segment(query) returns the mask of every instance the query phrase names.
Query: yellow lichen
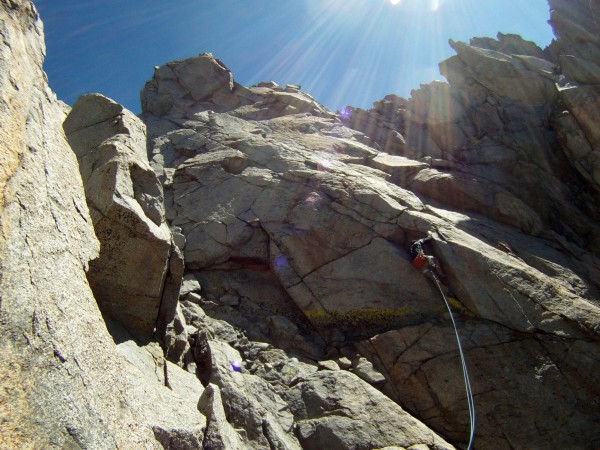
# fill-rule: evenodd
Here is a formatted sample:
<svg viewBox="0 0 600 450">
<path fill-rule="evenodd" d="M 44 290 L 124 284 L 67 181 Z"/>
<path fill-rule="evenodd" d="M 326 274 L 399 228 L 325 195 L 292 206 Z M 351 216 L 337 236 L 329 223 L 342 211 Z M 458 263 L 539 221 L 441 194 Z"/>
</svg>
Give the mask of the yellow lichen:
<svg viewBox="0 0 600 450">
<path fill-rule="evenodd" d="M 414 312 L 413 308 L 406 306 L 396 308 L 388 308 L 384 309 L 378 308 L 368 308 L 342 312 L 334 310 L 330 311 L 320 310 L 304 311 L 307 318 L 316 325 L 336 324 L 341 327 L 354 327 L 389 326 L 406 321 L 406 317 Z"/>
</svg>

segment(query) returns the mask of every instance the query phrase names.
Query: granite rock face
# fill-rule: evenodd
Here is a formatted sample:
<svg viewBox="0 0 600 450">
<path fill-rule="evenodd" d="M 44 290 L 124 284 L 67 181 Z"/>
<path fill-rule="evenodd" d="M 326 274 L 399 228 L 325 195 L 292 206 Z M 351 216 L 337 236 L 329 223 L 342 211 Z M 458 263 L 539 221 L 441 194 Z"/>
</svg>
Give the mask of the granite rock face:
<svg viewBox="0 0 600 450">
<path fill-rule="evenodd" d="M 574 381 L 574 369 L 597 362 L 600 312 L 597 188 L 593 177 L 594 89 L 562 72 L 557 43 L 545 51 L 517 36 L 499 34 L 497 39 L 475 38 L 470 43 L 450 42 L 457 55 L 440 64 L 447 81 L 424 85 L 407 100 L 391 95 L 376 103 L 370 112 L 349 107 L 334 117 L 303 92 L 266 83 L 248 88 L 237 85 L 223 63 L 208 55 L 158 68 L 142 94 L 145 121 L 148 127 L 150 163 L 164 183 L 167 219 L 185 235 L 186 269 L 202 286 L 196 302 L 209 316 L 230 322 L 251 339 L 293 349 L 282 342 L 281 324 L 290 322 L 307 344 L 294 348 L 297 354 L 331 360 L 349 358 L 350 368 L 450 441 L 464 444 L 468 434 L 468 417 L 456 345 L 437 287 L 413 268 L 407 251 L 411 241 L 432 232 L 431 252 L 440 260 L 464 337 L 467 357 L 471 365 L 478 417 L 477 440 L 486 448 L 565 446 L 592 448 L 600 437 L 590 424 L 598 420 L 594 374 Z M 334 421 L 329 419 L 295 434 L 301 446 L 311 446 L 338 432 Z M 197 73 L 221 73 L 201 96 L 178 78 L 191 63 Z M 273 98 L 288 90 L 312 107 L 301 110 L 274 107 Z M 590 69 L 577 77 L 593 83 Z M 159 92 L 166 108 L 153 106 Z M 335 442 L 345 448 L 359 444 Z M 572 430 L 559 435 L 550 429 Z M 328 361 L 317 367 L 334 367 Z"/>
<path fill-rule="evenodd" d="M 198 305 L 187 300 L 181 304 L 186 327 L 190 334 L 191 349 L 186 368 L 197 374 L 207 386 L 199 402 L 199 409 L 206 415 L 208 424 L 203 445 L 207 448 L 289 449 L 318 448 L 363 449 L 390 446 L 402 443 L 407 447 L 423 445 L 438 449 L 449 449 L 454 447 L 383 394 L 353 373 L 339 368 L 335 371 L 323 368 L 332 364 L 316 364 L 314 360 L 284 351 L 269 343 L 249 340 L 246 334 L 248 327 L 235 327 L 223 320 L 215 319 L 215 311 L 209 311 L 209 301 L 203 298 L 204 307 L 211 315 Z M 345 369 L 353 367 L 351 362 Z"/>
<path fill-rule="evenodd" d="M 159 316 L 163 333 L 168 323 L 173 319 L 183 272 L 183 262 L 179 251 L 172 241 L 171 233 L 165 220 L 162 186 L 149 165 L 146 154 L 146 140 L 145 125 L 135 116 L 120 105 L 101 95 L 91 94 L 80 97 L 64 122 L 64 129 L 70 144 L 77 156 L 95 231 L 101 243 L 100 257 L 91 263 L 87 278 L 103 313 L 117 320 L 146 339 L 152 336 Z"/>
<path fill-rule="evenodd" d="M 359 449 L 370 449 L 394 445 L 410 448 L 418 445 L 437 450 L 455 448 L 450 446 L 429 429 L 417 421 L 397 405 L 390 404 L 382 393 L 361 381 L 357 376 L 347 372 L 331 372 L 323 371 L 303 379 L 292 391 L 292 405 L 301 405 L 296 413 L 298 417 L 298 435 L 303 447 L 307 449 L 336 448 Z M 331 414 L 323 414 L 328 410 Z"/>
<path fill-rule="evenodd" d="M 483 448 L 504 448 L 528 446 L 554 448 L 594 448 L 595 431 L 588 429 L 595 420 L 594 399 L 598 394 L 598 374 L 593 368 L 599 345 L 584 340 L 570 341 L 543 335 L 519 333 L 497 324 L 466 320 L 459 322 L 463 344 L 474 391 L 477 421 L 477 445 Z M 458 442 L 468 425 L 465 401 L 465 390 L 459 357 L 455 352 L 448 352 L 448 343 L 454 340 L 454 330 L 450 325 L 437 326 L 428 323 L 380 334 L 360 344 L 359 348 L 387 377 L 387 384 L 381 388 L 391 397 L 395 398 L 417 417 L 427 417 L 426 424 L 437 430 L 451 442 Z M 573 433 L 556 433 L 556 427 Z M 574 434 L 587 437 L 574 439 Z"/>
<path fill-rule="evenodd" d="M 397 221 L 407 209 L 423 210 L 424 206 L 413 193 L 385 181 L 385 173 L 367 166 L 378 152 L 353 139 L 355 133 L 327 115 L 323 117 L 316 102 L 313 113 L 291 114 L 284 111 L 280 117 L 258 120 L 252 114 L 249 120 L 246 113 L 280 91 L 256 86 L 247 90 L 255 97 L 254 106 L 242 105 L 229 112 L 218 113 L 206 108 L 223 109 L 221 96 L 187 105 L 187 101 L 175 106 L 175 111 L 189 109 L 174 116 L 158 117 L 147 111 L 144 116 L 153 148 L 151 163 L 165 181 L 168 218 L 186 237 L 185 251 L 186 267 L 198 271 L 201 286 L 215 301 L 232 294 L 267 306 L 275 313 L 284 313 L 300 323 L 308 321 L 318 327 L 334 326 L 350 332 L 357 322 L 375 329 L 437 314 L 434 289 L 417 273 L 411 271 L 406 251 L 399 245 L 407 239 Z M 161 68 L 149 86 L 161 85 Z M 199 57 L 220 65 L 211 55 Z M 307 102 L 314 102 L 302 93 L 295 93 Z M 223 103 L 237 105 L 237 100 L 227 99 Z M 406 278 L 402 284 L 396 283 L 401 274 Z M 216 287 L 225 291 L 212 293 Z"/>
<path fill-rule="evenodd" d="M 389 94 L 370 110 L 348 107 L 336 115 L 293 84 L 283 87 L 273 82 L 241 87 L 223 62 L 208 54 L 158 67 L 142 92 L 143 115 L 139 118 L 99 94 L 83 96 L 71 110 L 56 100 L 43 78 L 41 24 L 30 2 L 8 1 L 0 8 L 2 31 L 0 82 L 2 215 L 0 325 L 3 358 L 0 367 L 0 448 L 66 448 L 435 449 L 465 448 L 469 434 L 467 402 L 454 330 L 440 294 L 446 292 L 454 312 L 471 377 L 477 421 L 475 448 L 599 448 L 600 267 L 597 105 L 600 58 L 596 8 L 591 2 L 551 0 L 551 23 L 558 38 L 545 50 L 512 34 L 450 43 L 457 55 L 440 64 L 447 81 L 423 85 L 407 99 Z M 424 249 L 440 261 L 440 288 L 410 264 L 410 242 L 430 233 L 432 240 Z"/>
<path fill-rule="evenodd" d="M 12 0 L 0 4 L 0 21 L 3 39 L 0 49 L 0 95 L 2 173 L 0 180 L 2 188 L 0 254 L 0 336 L 2 356 L 0 365 L 0 448 L 164 448 L 154 435 L 160 428 L 163 436 L 176 437 L 178 430 L 187 434 L 201 433 L 205 420 L 194 405 L 190 407 L 179 393 L 159 381 L 144 376 L 143 366 L 132 364 L 119 354 L 104 322 L 86 278 L 90 260 L 97 258 L 100 245 L 94 233 L 76 158 L 61 127 L 69 108 L 57 100 L 47 85 L 42 68 L 44 49 L 41 20 L 31 2 Z M 183 385 L 176 376 L 171 378 L 173 387 Z M 150 404 L 162 406 L 148 414 Z M 202 385 L 194 379 L 200 397 Z"/>
</svg>

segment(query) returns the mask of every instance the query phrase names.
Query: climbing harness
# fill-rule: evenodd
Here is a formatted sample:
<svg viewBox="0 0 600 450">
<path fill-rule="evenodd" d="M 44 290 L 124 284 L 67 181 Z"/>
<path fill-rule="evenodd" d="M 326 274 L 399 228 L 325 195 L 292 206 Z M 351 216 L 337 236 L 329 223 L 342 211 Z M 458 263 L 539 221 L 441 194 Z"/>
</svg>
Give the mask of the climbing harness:
<svg viewBox="0 0 600 450">
<path fill-rule="evenodd" d="M 475 427 L 475 407 L 472 390 L 468 373 L 465 356 L 464 355 L 458 329 L 449 303 L 444 293 L 438 278 L 433 271 L 426 269 L 431 274 L 443 299 L 450 316 L 453 325 L 458 346 L 461 360 L 464 380 L 468 404 L 470 424 L 470 431 L 469 442 L 467 450 L 471 450 L 473 443 Z"/>
</svg>

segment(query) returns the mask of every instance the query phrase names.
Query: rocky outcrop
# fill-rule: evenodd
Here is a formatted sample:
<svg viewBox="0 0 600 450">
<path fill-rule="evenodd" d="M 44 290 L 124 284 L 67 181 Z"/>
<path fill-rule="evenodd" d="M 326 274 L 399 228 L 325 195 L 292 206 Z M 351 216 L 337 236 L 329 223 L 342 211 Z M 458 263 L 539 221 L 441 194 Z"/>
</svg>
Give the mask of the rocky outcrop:
<svg viewBox="0 0 600 450">
<path fill-rule="evenodd" d="M 2 356 L 0 365 L 0 448 L 161 448 L 165 437 L 201 433 L 205 421 L 194 405 L 189 406 L 190 395 L 175 392 L 184 385 L 177 376 L 170 377 L 172 390 L 159 380 L 146 378 L 142 369 L 119 355 L 103 320 L 86 278 L 89 261 L 99 256 L 99 243 L 95 236 L 75 156 L 61 128 L 68 109 L 48 88 L 42 68 L 44 49 L 41 23 L 32 2 L 12 0 L 1 4 L 0 13 L 3 41 L 1 46 L 0 95 L 2 174 L 0 178 L 2 187 L 0 255 L 0 337 Z M 199 398 L 202 386 L 194 378 Z"/>
<path fill-rule="evenodd" d="M 324 361 L 316 365 L 324 370 L 340 367 L 336 360 L 375 386 L 452 442 L 467 441 L 468 419 L 457 351 L 437 288 L 411 266 L 407 250 L 411 241 L 432 231 L 432 250 L 441 262 L 467 341 L 467 359 L 471 361 L 478 418 L 477 441 L 492 448 L 563 446 L 585 447 L 599 438 L 588 424 L 597 420 L 594 381 L 572 382 L 573 367 L 588 364 L 590 355 L 598 352 L 599 286 L 597 191 L 590 176 L 584 177 L 564 144 L 578 133 L 575 123 L 568 131 L 554 126 L 558 111 L 565 106 L 562 91 L 566 78 L 551 54 L 516 36 L 499 34 L 498 40 L 475 38 L 469 44 L 450 42 L 458 54 L 440 65 L 449 83 L 435 82 L 414 92 L 409 100 L 392 95 L 376 103 L 370 112 L 347 107 L 337 118 L 322 112 L 317 106 L 304 112 L 275 108 L 256 114 L 278 90 L 274 85 L 239 88 L 222 62 L 206 54 L 193 59 L 194 71 L 226 73 L 201 96 L 179 79 L 191 62 L 175 62 L 158 69 L 141 96 L 146 99 L 143 117 L 148 126 L 151 164 L 165 184 L 167 219 L 185 235 L 186 269 L 202 286 L 194 302 L 212 317 L 229 321 L 252 339 L 291 348 L 282 341 L 279 324 L 292 323 L 307 344 L 295 346 L 294 352 Z M 539 395 L 575 412 L 575 404 L 587 407 L 566 417 L 548 412 L 552 402 L 535 401 Z M 301 446 L 311 446 L 325 437 L 315 430 L 295 433 Z M 150 106 L 157 92 L 168 93 L 168 109 Z M 561 436 L 542 432 L 544 427 L 574 430 Z M 327 437 L 336 435 L 339 424 L 328 418 Z M 319 384 L 312 375 L 303 376 L 308 390 Z M 334 444 L 351 448 L 358 443 L 341 439 Z M 532 370 L 533 354 L 540 360 L 539 370 Z M 295 420 L 315 419 L 296 411 Z M 591 119 L 595 115 L 590 108 L 580 114 Z M 451 377 L 445 372 L 449 361 L 453 366 Z M 281 398 L 293 403 L 285 388 Z M 573 386 L 558 393 L 560 384 Z M 510 411 L 523 410 L 526 419 Z M 556 356 L 569 354 L 569 362 Z"/>
<path fill-rule="evenodd" d="M 597 214 L 593 205 L 597 195 L 597 186 L 593 180 L 593 153 L 578 125 L 574 124 L 573 115 L 594 117 L 587 86 L 576 89 L 555 63 L 532 43 L 515 36 L 499 34 L 497 41 L 489 39 L 473 39 L 470 44 L 450 42 L 458 54 L 441 63 L 439 67 L 450 83 L 435 82 L 413 92 L 409 100 L 386 97 L 369 111 L 347 109 L 345 123 L 365 133 L 388 153 L 423 158 L 431 164 L 432 168 L 403 181 L 404 185 L 420 194 L 460 211 L 483 214 L 505 224 L 519 228 L 528 234 L 537 235 L 545 228 L 564 234 L 584 248 L 590 248 L 597 254 Z M 402 136 L 402 144 L 392 145 L 388 136 L 391 132 Z M 416 129 L 420 135 L 415 144 L 407 137 L 415 134 Z M 569 109 L 565 97 L 572 98 Z M 573 101 L 576 94 L 582 101 Z M 575 181 L 583 176 L 584 182 Z"/>
<path fill-rule="evenodd" d="M 98 175 L 84 156 L 80 167 L 86 178 L 88 209 L 75 155 L 70 149 L 61 126 L 69 108 L 57 102 L 43 81 L 40 52 L 36 60 L 23 59 L 32 63 L 31 73 L 23 76 L 16 98 L 25 104 L 22 112 L 5 108 L 5 119 L 15 118 L 25 146 L 6 146 L 4 154 L 20 150 L 20 163 L 6 183 L 3 223 L 2 284 L 2 408 L 1 443 L 6 448 L 191 448 L 238 445 L 249 447 L 299 448 L 293 414 L 276 388 L 290 390 L 298 380 L 290 376 L 300 365 L 305 373 L 315 373 L 318 365 L 296 361 L 281 351 L 258 358 L 270 345 L 249 344 L 248 339 L 238 341 L 243 357 L 223 341 L 236 341 L 239 332 L 224 323 L 204 316 L 199 306 L 185 301 L 175 318 L 173 326 L 182 328 L 177 335 L 189 337 L 193 354 L 186 353 L 186 372 L 166 360 L 156 344 L 141 346 L 109 313 L 101 316 L 86 277 L 89 261 L 99 255 L 99 244 L 94 235 L 93 220 L 106 196 L 113 201 L 115 184 L 99 185 L 104 189 L 91 190 L 89 180 Z M 144 206 L 161 204 L 128 189 L 127 170 L 140 165 L 141 158 L 130 145 L 137 121 L 108 99 L 95 96 L 83 98 L 101 109 L 91 117 L 109 117 L 106 124 L 117 128 L 102 131 L 93 119 L 88 151 L 108 150 L 97 159 L 96 169 L 112 165 L 124 170 L 106 181 L 120 180 L 118 201 L 125 202 L 143 219 L 152 217 L 152 209 Z M 11 49 L 20 52 L 21 30 L 32 34 L 31 43 L 40 45 L 40 25 L 34 9 L 16 4 L 14 10 L 2 10 L 7 40 L 14 34 Z M 281 315 L 271 314 L 267 323 L 275 339 L 286 340 L 299 327 Z M 318 354 L 318 346 L 300 333 L 291 339 L 292 347 Z M 254 360 L 253 373 L 227 372 L 232 366 L 228 354 L 240 359 L 239 365 Z M 198 299 L 199 284 L 188 274 L 182 293 L 187 299 Z M 218 383 L 204 389 L 195 374 Z M 223 300 L 234 306 L 245 300 L 232 295 Z M 236 431 L 227 421 L 248 427 L 246 432 Z M 279 375 L 271 377 L 274 387 L 266 381 L 275 364 Z M 379 403 L 393 405 L 392 401 L 380 395 Z M 425 439 L 443 441 L 427 431 Z M 253 389 L 238 384 L 240 375 Z M 3 93 L 10 94 L 10 83 L 3 85 Z M 209 344 L 210 354 L 202 353 L 203 344 Z M 155 320 L 155 312 L 149 311 L 147 321 Z M 200 339 L 208 333 L 213 335 L 212 341 Z M 140 330 L 123 320 L 132 331 Z M 208 310 L 210 301 L 200 298 Z M 206 371 L 201 363 L 211 363 Z M 394 420 L 392 413 L 384 420 Z M 130 262 L 123 256 L 122 265 Z"/>
<path fill-rule="evenodd" d="M 186 300 L 181 305 L 187 328 L 191 337 L 193 362 L 186 366 L 197 373 L 207 386 L 200 400 L 199 409 L 206 415 L 208 423 L 204 444 L 205 448 L 271 448 L 286 449 L 315 448 L 365 449 L 395 445 L 402 443 L 407 447 L 422 445 L 440 449 L 453 447 L 383 394 L 358 377 L 368 373 L 364 361 L 357 361 L 355 374 L 340 370 L 337 362 L 331 361 L 318 365 L 312 360 L 291 355 L 267 343 L 249 340 L 242 332 L 226 322 L 211 317 L 198 305 Z M 347 369 L 353 366 L 349 359 L 347 365 L 339 361 Z M 372 367 L 369 373 L 376 372 Z"/>
<path fill-rule="evenodd" d="M 594 19 L 597 10 L 591 3 L 551 1 L 551 23 L 558 38 L 545 52 L 516 36 L 498 34 L 498 40 L 477 38 L 468 44 L 450 42 L 458 54 L 439 65 L 449 83 L 435 82 L 413 92 L 410 100 L 390 98 L 375 103 L 371 111 L 346 110 L 344 121 L 393 154 L 417 156 L 432 166 L 400 181 L 433 205 L 471 217 L 459 227 L 471 235 L 490 239 L 512 259 L 516 257 L 529 268 L 512 263 L 509 272 L 537 270 L 552 278 L 539 286 L 563 309 L 571 300 L 569 292 L 577 292 L 594 311 L 600 298 L 597 284 L 598 256 L 598 183 L 594 177 L 596 148 L 592 123 L 597 120 L 595 85 L 600 79 L 596 70 L 598 25 Z M 478 440 L 484 448 L 523 447 L 532 446 L 532 435 L 543 436 L 533 446 L 592 448 L 597 445 L 598 435 L 589 432 L 589 422 L 598 420 L 588 408 L 597 408 L 595 384 L 585 373 L 578 381 L 569 381 L 575 366 L 584 367 L 592 354 L 598 355 L 598 319 L 588 322 L 592 335 L 582 335 L 575 341 L 561 337 L 574 335 L 554 329 L 561 340 L 537 332 L 542 329 L 519 297 L 525 284 L 503 275 L 496 264 L 468 264 L 469 257 L 447 246 L 448 239 L 437 248 L 443 255 L 449 283 L 472 313 L 509 327 L 497 329 L 491 323 L 475 325 L 471 320 L 464 322 L 467 351 L 479 401 Z M 453 387 L 459 386 L 461 373 L 449 376 L 447 350 L 434 348 L 451 337 L 451 330 L 424 324 L 376 336 L 358 346 L 390 380 L 384 390 L 398 400 L 415 395 L 415 405 L 403 404 L 418 417 L 432 417 L 426 422 L 449 437 L 462 428 L 456 408 L 464 394 Z M 416 127 L 427 136 L 420 142 L 435 142 L 416 151 L 407 144 L 390 146 L 389 134 L 410 135 Z M 481 314 L 490 290 L 506 292 L 505 299 L 494 304 L 499 314 Z M 451 279 L 456 276 L 462 280 L 473 279 L 474 296 L 466 295 Z M 567 435 L 550 431 L 549 424 L 575 430 Z M 526 322 L 519 326 L 510 310 L 515 307 Z M 459 247 L 472 247 L 467 236 L 461 235 Z M 498 394 L 498 385 L 511 390 L 511 395 Z M 494 226 L 488 219 L 507 224 L 510 228 Z M 474 345 L 470 332 L 481 336 Z M 482 282 L 491 273 L 497 281 Z M 531 410 L 539 411 L 543 419 L 537 420 Z M 483 336 L 496 336 L 486 344 Z M 568 317 L 561 314 L 556 325 Z"/>
<path fill-rule="evenodd" d="M 249 89 L 235 82 L 229 69 L 221 61 L 208 54 L 185 60 L 172 62 L 160 67 L 156 67 L 153 79 L 146 84 L 141 97 L 142 109 L 155 116 L 167 116 L 178 117 L 194 110 L 198 112 L 209 109 L 213 109 L 219 112 L 236 109 L 236 115 L 251 120 L 262 120 L 280 116 L 302 113 L 311 113 L 330 117 L 334 115 L 305 93 L 299 91 L 299 86 L 288 85 L 285 89 L 274 83 L 262 83 Z M 179 148 L 185 151 L 185 146 Z"/>
<path fill-rule="evenodd" d="M 77 156 L 95 231 L 101 243 L 100 257 L 91 263 L 87 279 L 104 314 L 117 320 L 146 339 L 151 338 L 158 321 L 161 335 L 165 333 L 167 325 L 174 317 L 183 271 L 183 260 L 180 252 L 172 241 L 171 233 L 165 221 L 162 187 L 148 163 L 146 152 L 146 139 L 145 126 L 138 118 L 118 104 L 100 95 L 91 94 L 80 97 L 64 122 L 64 128 L 70 144 Z"/>
<path fill-rule="evenodd" d="M 124 400 L 124 408 L 134 411 L 137 415 L 140 423 L 150 428 L 157 443 L 153 443 L 157 448 L 191 450 L 201 448 L 204 438 L 207 420 L 197 407 L 198 402 L 204 392 L 204 388 L 196 377 L 170 362 L 165 361 L 162 348 L 156 343 L 140 346 L 131 338 L 117 345 L 117 353 L 127 361 L 122 364 L 126 375 L 124 379 L 128 382 L 127 395 Z M 131 445 L 125 440 L 126 445 Z"/>
<path fill-rule="evenodd" d="M 574 5 L 559 0 L 551 1 L 551 24 L 558 39 L 553 42 L 548 49 L 553 61 L 560 69 L 561 77 L 556 86 L 558 93 L 558 105 L 550 119 L 550 123 L 556 132 L 560 146 L 569 163 L 579 173 L 578 181 L 583 178 L 585 186 L 594 189 L 594 194 L 589 194 L 584 190 L 580 195 L 581 199 L 577 203 L 584 206 L 585 211 L 597 221 L 597 209 L 587 203 L 595 202 L 600 186 L 600 154 L 597 138 L 597 131 L 592 124 L 599 111 L 597 86 L 600 81 L 600 70 L 598 72 L 600 36 L 598 24 L 598 7 L 592 2 L 577 1 Z M 588 237 L 588 245 L 597 252 L 597 232 L 594 230 L 595 237 Z"/>
<path fill-rule="evenodd" d="M 529 446 L 555 448 L 593 448 L 595 432 L 589 433 L 590 421 L 596 420 L 590 408 L 594 408 L 592 399 L 598 395 L 598 376 L 590 366 L 598 351 L 598 345 L 585 340 L 571 341 L 538 334 L 519 333 L 497 324 L 466 320 L 459 324 L 474 390 L 477 420 L 477 445 L 486 448 L 520 448 Z M 426 422 L 452 442 L 460 439 L 468 427 L 463 377 L 460 359 L 455 352 L 448 353 L 448 343 L 454 339 L 454 329 L 450 326 L 435 326 L 424 324 L 380 334 L 359 345 L 360 351 L 375 363 L 387 377 L 387 384 L 381 389 L 400 402 L 417 417 L 427 417 Z M 574 431 L 567 433 L 555 433 L 556 425 Z M 574 435 L 588 436 L 584 439 L 574 439 Z"/>
<path fill-rule="evenodd" d="M 303 447 L 309 449 L 332 448 L 365 449 L 380 448 L 394 445 L 409 448 L 420 445 L 433 449 L 453 449 L 429 429 L 414 419 L 397 405 L 390 404 L 386 397 L 351 373 L 323 371 L 306 378 L 293 388 L 291 404 L 301 406 L 296 413 L 298 417 L 298 434 Z"/>
<path fill-rule="evenodd" d="M 596 162 L 597 8 L 585 1 L 552 1 L 552 23 L 558 39 L 545 50 L 512 34 L 451 43 L 457 55 L 440 64 L 448 82 L 435 82 L 414 91 L 409 99 L 388 95 L 369 111 L 348 107 L 337 116 L 296 87 L 265 83 L 250 87 L 239 86 L 223 62 L 208 54 L 158 67 L 142 93 L 142 119 L 100 94 L 83 96 L 72 110 L 57 101 L 46 85 L 42 69 L 41 23 L 29 2 L 11 1 L 0 7 L 3 39 L 0 56 L 10 70 L 0 71 L 2 130 L 2 204 L 0 328 L 3 356 L 0 366 L 0 447 L 66 448 L 442 449 L 465 448 L 470 434 L 467 402 L 453 326 L 440 294 L 445 291 L 454 311 L 471 376 L 476 416 L 475 448 L 595 448 L 599 446 L 600 277 L 599 196 Z M 433 239 L 425 248 L 440 261 L 441 289 L 410 264 L 410 242 L 429 233 Z"/>
<path fill-rule="evenodd" d="M 152 162 L 166 182 L 169 219 L 186 235 L 185 256 L 187 268 L 199 270 L 200 283 L 210 299 L 219 302 L 224 295 L 235 295 L 269 307 L 273 314 L 282 312 L 300 324 L 308 320 L 318 327 L 333 326 L 351 330 L 358 321 L 375 329 L 436 313 L 435 291 L 419 274 L 410 271 L 406 253 L 396 245 L 405 239 L 396 222 L 409 205 L 419 210 L 424 207 L 413 194 L 383 180 L 384 174 L 374 170 L 367 174 L 363 164 L 377 155 L 376 151 L 352 139 L 355 134 L 331 118 L 308 114 L 278 117 L 259 121 L 243 119 L 244 105 L 228 113 L 196 110 L 213 105 L 200 102 L 189 106 L 190 113 L 181 117 L 160 118 L 146 112 L 149 134 L 153 138 Z M 174 123 L 185 123 L 181 128 L 158 135 L 161 129 L 175 128 Z M 409 276 L 403 286 L 396 281 L 403 271 Z M 221 65 L 209 55 L 199 57 Z M 211 294 L 216 286 L 224 292 Z M 257 287 L 268 286 L 269 294 Z M 241 281 L 241 277 L 252 279 L 252 283 Z M 160 82 L 158 75 L 149 86 Z M 180 151 L 183 141 L 187 147 L 185 152 Z"/>
</svg>

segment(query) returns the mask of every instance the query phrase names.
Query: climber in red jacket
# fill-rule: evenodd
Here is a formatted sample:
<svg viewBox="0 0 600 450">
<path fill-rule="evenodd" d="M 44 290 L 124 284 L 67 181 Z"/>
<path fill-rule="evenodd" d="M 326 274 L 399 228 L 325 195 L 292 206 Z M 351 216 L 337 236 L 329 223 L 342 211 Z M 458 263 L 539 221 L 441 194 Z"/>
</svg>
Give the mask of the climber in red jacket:
<svg viewBox="0 0 600 450">
<path fill-rule="evenodd" d="M 426 255 L 423 249 L 423 244 L 431 240 L 432 237 L 429 233 L 428 237 L 417 240 L 412 243 L 410 251 L 412 258 L 412 265 L 426 275 L 433 269 L 441 279 L 446 277 L 435 257 L 431 255 Z"/>
<path fill-rule="evenodd" d="M 419 270 L 436 285 L 439 287 L 443 295 L 455 297 L 444 283 L 445 275 L 435 256 L 424 254 L 423 245 L 433 239 L 430 232 L 428 236 L 413 242 L 410 251 L 412 258 L 412 265 Z"/>
</svg>

